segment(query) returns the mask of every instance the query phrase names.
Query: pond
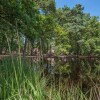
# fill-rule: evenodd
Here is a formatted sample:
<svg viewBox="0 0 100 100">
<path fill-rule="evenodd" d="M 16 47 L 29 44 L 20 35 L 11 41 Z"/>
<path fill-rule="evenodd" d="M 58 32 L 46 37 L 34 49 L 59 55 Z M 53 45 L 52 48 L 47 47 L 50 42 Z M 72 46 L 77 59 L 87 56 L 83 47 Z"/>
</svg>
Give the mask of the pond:
<svg viewBox="0 0 100 100">
<path fill-rule="evenodd" d="M 80 80 L 84 81 L 85 80 L 89 81 L 90 79 L 97 82 L 98 81 L 99 83 L 100 75 L 100 59 L 97 58 L 97 59 L 92 58 L 92 59 L 85 58 L 85 59 L 74 58 L 70 59 L 66 59 L 52 58 L 48 58 L 46 59 L 42 59 L 38 61 L 33 60 L 33 64 L 35 65 L 35 68 L 39 68 L 39 65 L 43 70 L 44 68 L 44 73 L 45 75 L 49 75 L 57 77 L 61 77 L 66 78 L 70 77 L 72 80 L 76 81 Z"/>
</svg>

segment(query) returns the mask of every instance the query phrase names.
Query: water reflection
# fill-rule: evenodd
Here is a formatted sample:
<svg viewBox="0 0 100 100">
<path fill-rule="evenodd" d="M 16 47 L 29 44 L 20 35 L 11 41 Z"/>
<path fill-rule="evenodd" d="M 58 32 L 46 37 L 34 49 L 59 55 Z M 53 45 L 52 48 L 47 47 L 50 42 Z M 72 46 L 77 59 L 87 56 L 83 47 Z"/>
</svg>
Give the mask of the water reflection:
<svg viewBox="0 0 100 100">
<path fill-rule="evenodd" d="M 98 77 L 96 76 L 100 77 L 100 59 L 62 59 L 64 60 L 57 58 L 49 58 L 47 59 L 43 59 L 38 62 L 39 65 L 43 68 L 44 68 L 45 73 L 50 75 L 54 75 L 55 73 L 56 77 L 58 74 L 58 76 L 60 75 L 65 77 L 69 76 L 73 79 L 75 80 L 79 80 L 81 77 L 81 79 L 85 77 L 91 77 L 91 75 L 94 75 L 94 77 Z"/>
</svg>

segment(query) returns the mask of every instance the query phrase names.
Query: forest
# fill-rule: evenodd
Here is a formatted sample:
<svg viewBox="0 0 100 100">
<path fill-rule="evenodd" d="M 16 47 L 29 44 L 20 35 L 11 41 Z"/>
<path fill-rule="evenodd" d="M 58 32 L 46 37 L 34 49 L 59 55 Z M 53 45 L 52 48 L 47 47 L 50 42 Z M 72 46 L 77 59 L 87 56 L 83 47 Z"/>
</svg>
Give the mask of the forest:
<svg viewBox="0 0 100 100">
<path fill-rule="evenodd" d="M 72 8 L 68 7 L 67 5 L 61 8 L 57 8 L 55 0 L 0 0 L 0 100 L 100 100 L 100 18 L 97 16 L 92 16 L 88 13 L 84 13 L 84 8 L 81 4 L 77 4 Z"/>
</svg>

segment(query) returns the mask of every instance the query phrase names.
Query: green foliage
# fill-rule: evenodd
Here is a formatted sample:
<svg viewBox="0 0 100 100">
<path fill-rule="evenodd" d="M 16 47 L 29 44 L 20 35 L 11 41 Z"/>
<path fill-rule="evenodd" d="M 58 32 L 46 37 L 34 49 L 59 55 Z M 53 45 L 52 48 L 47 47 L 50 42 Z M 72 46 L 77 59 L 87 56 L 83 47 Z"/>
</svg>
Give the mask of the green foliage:
<svg viewBox="0 0 100 100">
<path fill-rule="evenodd" d="M 40 55 L 54 49 L 54 53 L 57 55 L 86 55 L 100 56 L 100 23 L 98 19 L 98 17 L 94 16 L 93 17 L 89 14 L 84 13 L 84 8 L 83 6 L 79 4 L 75 5 L 75 7 L 71 8 L 65 6 L 62 8 L 56 9 L 56 5 L 54 0 L 1 0 L 0 3 L 0 54 L 16 51 L 17 53 L 15 54 L 22 53 L 21 49 L 24 51 L 30 52 L 28 54 L 33 50 L 33 48 L 37 49 L 40 53 Z M 74 84 L 69 84 L 72 86 L 68 87 L 69 85 L 64 86 L 64 83 L 60 81 L 59 83 L 58 89 L 55 88 L 57 84 L 56 84 L 54 79 L 50 84 L 43 76 L 41 79 L 40 69 L 39 72 L 34 69 L 36 68 L 28 65 L 32 65 L 27 60 L 21 61 L 20 57 L 17 58 L 11 59 L 5 59 L 1 64 L 1 57 L 0 60 L 0 99 L 3 100 L 25 100 L 59 100 L 63 100 L 68 97 L 68 100 L 91 100 L 92 98 L 95 100 L 98 95 L 99 91 L 98 86 L 96 86 L 90 89 L 90 87 L 86 93 L 85 91 L 86 95 L 80 86 L 74 86 Z M 77 61 L 76 65 L 75 63 L 73 68 L 71 67 L 72 63 L 67 64 L 63 64 L 59 67 L 55 68 L 58 73 L 59 71 L 61 75 L 64 73 L 71 76 L 69 77 L 72 79 L 82 79 L 86 86 L 87 82 L 86 84 L 85 82 L 93 81 L 89 83 L 95 84 L 93 83 L 98 83 L 100 75 L 100 73 L 99 75 L 100 69 L 98 65 L 98 61 L 92 65 L 96 65 L 96 67 L 91 68 L 89 64 L 83 62 L 81 66 L 79 66 Z M 85 64 L 89 66 L 85 69 Z M 46 84 L 47 81 L 50 85 Z M 65 81 L 67 80 L 62 80 Z M 65 84 L 67 83 L 66 81 Z"/>
<path fill-rule="evenodd" d="M 57 9 L 57 18 L 58 22 L 65 31 L 62 33 L 64 33 L 64 37 L 60 36 L 62 40 L 64 41 L 65 39 L 66 43 L 66 44 L 70 45 L 70 49 L 66 49 L 72 54 L 83 55 L 91 54 L 92 55 L 99 55 L 98 46 L 100 46 L 99 40 L 100 36 L 100 24 L 97 17 L 92 17 L 88 14 L 84 13 L 83 10 L 84 8 L 79 4 L 77 5 L 73 8 L 71 9 L 66 6 L 63 8 L 61 8 Z M 64 42 L 60 43 L 63 45 L 65 45 Z M 97 48 L 97 52 L 95 52 L 96 50 Z M 60 34 L 62 34 L 61 31 Z M 59 38 L 58 39 L 59 41 Z"/>
<path fill-rule="evenodd" d="M 99 22 L 97 17 L 91 17 L 90 15 L 83 12 L 84 8 L 83 9 L 82 5 L 78 4 L 74 7 L 72 9 L 66 6 L 65 6 L 62 8 L 56 9 L 55 6 L 55 2 L 52 0 L 46 0 L 48 1 L 41 0 L 37 1 L 27 0 L 17 0 L 10 1 L 12 0 L 6 1 L 2 0 L 0 4 L 0 35 L 0 45 L 1 49 L 0 51 L 1 53 L 4 48 L 3 44 L 7 49 L 7 42 L 2 40 L 5 39 L 6 39 L 4 33 L 7 34 L 7 35 L 11 41 L 11 46 L 13 50 L 16 50 L 18 46 L 17 45 L 16 41 L 18 37 L 16 37 L 16 32 L 20 35 L 20 39 L 24 37 L 26 38 L 31 42 L 32 46 L 41 48 L 42 50 L 43 48 L 45 49 L 41 51 L 45 51 L 50 45 L 51 40 L 52 42 L 55 46 L 55 49 L 60 49 L 58 50 L 60 51 L 56 50 L 56 53 L 61 54 L 59 53 L 63 52 L 66 54 L 70 54 L 85 55 L 89 54 L 94 55 L 98 55 L 100 54 L 99 50 L 100 42 L 99 40 L 100 36 L 100 31 L 99 33 L 100 27 L 100 22 Z M 24 40 L 23 43 L 21 44 L 24 44 Z"/>
<path fill-rule="evenodd" d="M 11 48 L 12 46 L 13 50 L 17 50 L 17 49 L 19 47 L 14 45 L 16 45 L 19 43 L 15 43 L 18 41 L 14 41 L 18 39 L 18 36 L 17 38 L 15 37 L 19 35 L 20 37 L 21 41 L 22 40 L 21 38 L 23 38 L 23 35 L 29 39 L 31 42 L 34 38 L 34 36 L 35 38 L 37 34 L 36 33 L 37 28 L 38 24 L 37 26 L 38 22 L 37 22 L 39 19 L 39 11 L 36 3 L 31 0 L 30 0 L 27 2 L 27 0 L 26 1 L 24 0 L 23 0 L 19 1 L 21 0 L 15 1 L 17 0 L 10 1 L 12 0 L 7 1 L 3 0 L 5 1 L 2 0 L 0 4 L 0 25 L 1 25 L 0 29 L 1 35 L 2 33 L 1 38 L 3 34 L 4 37 L 6 36 L 4 34 L 7 34 L 8 38 L 12 40 L 11 44 Z M 2 43 L 3 41 L 2 39 L 0 42 Z M 6 44 L 7 44 L 7 43 L 5 40 Z M 17 35 L 16 33 L 17 31 Z M 6 40 L 6 38 L 4 39 Z M 16 47 L 17 47 L 16 49 L 15 47 Z M 2 44 L 1 45 L 2 47 Z"/>
</svg>

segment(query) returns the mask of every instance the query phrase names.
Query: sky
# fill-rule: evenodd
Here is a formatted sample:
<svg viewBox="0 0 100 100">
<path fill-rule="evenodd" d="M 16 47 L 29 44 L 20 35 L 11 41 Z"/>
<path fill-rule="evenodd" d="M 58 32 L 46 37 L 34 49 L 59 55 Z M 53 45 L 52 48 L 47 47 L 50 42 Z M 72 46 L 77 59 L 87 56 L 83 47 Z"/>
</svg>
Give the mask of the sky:
<svg viewBox="0 0 100 100">
<path fill-rule="evenodd" d="M 100 19 L 100 0 L 55 0 L 56 2 L 56 7 L 59 8 L 64 7 L 62 6 L 66 5 L 71 8 L 75 6 L 77 4 L 81 4 L 84 8 L 84 12 L 89 13 L 90 13 L 91 16 L 99 16 Z"/>
</svg>

